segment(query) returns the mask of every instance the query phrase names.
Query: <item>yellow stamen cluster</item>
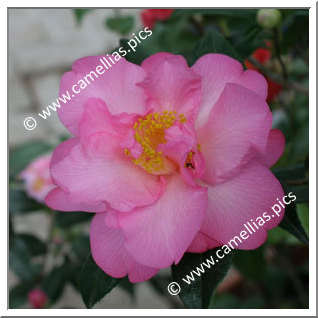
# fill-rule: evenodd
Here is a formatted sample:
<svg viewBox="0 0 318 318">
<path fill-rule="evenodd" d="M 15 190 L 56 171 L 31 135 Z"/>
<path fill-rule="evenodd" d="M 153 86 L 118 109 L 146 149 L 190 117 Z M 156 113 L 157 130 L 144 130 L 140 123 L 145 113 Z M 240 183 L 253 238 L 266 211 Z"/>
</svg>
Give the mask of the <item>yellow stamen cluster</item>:
<svg viewBox="0 0 318 318">
<path fill-rule="evenodd" d="M 33 190 L 36 191 L 40 191 L 43 187 L 45 183 L 43 179 L 41 178 L 37 178 L 34 183 L 33 186 Z"/>
<path fill-rule="evenodd" d="M 158 144 L 166 143 L 165 136 L 165 130 L 172 126 L 177 121 L 184 123 L 187 121 L 183 113 L 177 116 L 176 111 L 164 111 L 161 113 L 153 113 L 149 114 L 135 122 L 133 128 L 135 132 L 134 137 L 137 142 L 142 146 L 143 150 L 142 154 L 137 158 L 132 159 L 134 163 L 144 168 L 149 173 L 153 173 L 161 171 L 165 168 L 165 159 L 161 151 L 157 151 Z M 126 148 L 125 151 L 126 155 L 130 156 L 130 151 Z"/>
</svg>

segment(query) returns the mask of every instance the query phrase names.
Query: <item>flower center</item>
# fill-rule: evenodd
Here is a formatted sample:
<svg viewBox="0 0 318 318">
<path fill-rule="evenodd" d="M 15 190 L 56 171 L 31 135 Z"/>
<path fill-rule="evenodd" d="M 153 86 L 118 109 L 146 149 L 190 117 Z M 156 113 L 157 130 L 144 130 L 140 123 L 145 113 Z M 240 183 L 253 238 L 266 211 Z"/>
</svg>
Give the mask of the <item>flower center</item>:
<svg viewBox="0 0 318 318">
<path fill-rule="evenodd" d="M 44 184 L 45 184 L 43 179 L 41 178 L 37 178 L 34 183 L 33 186 L 33 190 L 35 191 L 39 191 L 43 188 Z"/>
<path fill-rule="evenodd" d="M 164 156 L 162 152 L 157 149 L 159 144 L 163 144 L 167 142 L 165 138 L 165 130 L 173 126 L 176 122 L 185 123 L 186 121 L 184 114 L 177 115 L 175 111 L 164 111 L 161 113 L 151 113 L 140 119 L 133 125 L 135 140 L 142 146 L 142 151 L 138 158 L 132 158 L 132 161 L 143 168 L 149 173 L 156 174 L 164 174 L 169 172 L 174 166 L 172 162 Z M 126 148 L 125 151 L 126 155 L 131 156 L 130 150 Z"/>
</svg>

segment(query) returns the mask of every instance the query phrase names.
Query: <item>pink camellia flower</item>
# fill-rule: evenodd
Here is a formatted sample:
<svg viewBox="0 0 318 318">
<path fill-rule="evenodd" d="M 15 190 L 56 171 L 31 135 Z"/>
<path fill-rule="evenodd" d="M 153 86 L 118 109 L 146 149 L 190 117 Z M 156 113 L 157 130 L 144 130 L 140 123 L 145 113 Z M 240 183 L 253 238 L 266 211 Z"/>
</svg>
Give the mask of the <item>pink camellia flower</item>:
<svg viewBox="0 0 318 318">
<path fill-rule="evenodd" d="M 123 57 L 100 78 L 64 106 L 59 109 L 59 118 L 74 136 L 61 144 L 55 149 L 51 163 L 51 174 L 57 187 L 48 194 L 46 202 L 51 208 L 66 211 L 80 211 L 97 212 L 91 224 L 90 236 L 92 255 L 96 263 L 108 274 L 114 277 L 123 277 L 128 275 L 131 282 L 145 281 L 156 274 L 158 270 L 179 262 L 186 251 L 201 252 L 225 244 L 241 231 L 243 224 L 262 215 L 284 195 L 281 185 L 269 169 L 283 153 L 285 136 L 278 130 L 271 130 L 272 115 L 266 102 L 267 82 L 261 74 L 252 70 L 244 71 L 240 62 L 221 54 L 208 54 L 202 57 L 190 68 L 183 57 L 167 53 L 159 53 L 147 58 L 140 66 L 127 62 Z M 81 58 L 73 64 L 73 70 L 65 74 L 61 81 L 60 93 L 70 90 L 73 84 L 98 66 L 100 56 Z M 241 243 L 239 249 L 255 249 L 266 240 L 268 230 L 276 226 L 283 218 L 283 213 L 272 218 L 248 239 Z"/>
<path fill-rule="evenodd" d="M 33 308 L 38 309 L 43 308 L 47 301 L 47 297 L 45 293 L 40 289 L 34 289 L 28 292 L 28 301 Z"/>
<path fill-rule="evenodd" d="M 34 199 L 40 202 L 44 202 L 46 195 L 55 187 L 51 179 L 50 174 L 50 168 L 51 154 L 48 154 L 37 158 L 21 172 L 19 177 L 25 182 L 26 191 L 29 196 Z"/>
</svg>

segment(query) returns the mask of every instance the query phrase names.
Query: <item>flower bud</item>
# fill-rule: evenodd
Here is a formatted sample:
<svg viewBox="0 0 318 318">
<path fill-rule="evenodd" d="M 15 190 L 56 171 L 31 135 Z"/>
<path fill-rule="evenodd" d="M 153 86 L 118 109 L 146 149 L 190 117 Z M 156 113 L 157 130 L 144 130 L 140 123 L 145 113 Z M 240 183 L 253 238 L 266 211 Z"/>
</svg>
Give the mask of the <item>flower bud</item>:
<svg viewBox="0 0 318 318">
<path fill-rule="evenodd" d="M 43 308 L 47 301 L 47 297 L 45 293 L 40 289 L 34 289 L 28 292 L 28 301 L 32 307 L 38 309 Z"/>
<path fill-rule="evenodd" d="M 281 12 L 277 9 L 259 9 L 257 15 L 257 21 L 259 25 L 265 28 L 273 28 L 277 26 L 278 26 L 281 21 Z"/>
</svg>

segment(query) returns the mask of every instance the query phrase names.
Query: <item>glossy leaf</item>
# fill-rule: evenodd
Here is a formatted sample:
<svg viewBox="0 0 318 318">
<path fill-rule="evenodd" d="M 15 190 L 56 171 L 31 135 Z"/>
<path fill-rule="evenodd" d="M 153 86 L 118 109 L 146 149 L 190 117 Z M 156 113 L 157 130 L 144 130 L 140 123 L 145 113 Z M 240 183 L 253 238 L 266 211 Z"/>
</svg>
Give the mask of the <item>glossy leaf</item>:
<svg viewBox="0 0 318 318">
<path fill-rule="evenodd" d="M 30 142 L 24 144 L 21 146 L 15 148 L 10 151 L 9 162 L 9 172 L 11 176 L 16 176 L 29 164 L 36 158 L 42 155 L 51 151 L 53 147 L 49 144 L 44 142 Z"/>
<path fill-rule="evenodd" d="M 41 255 L 46 253 L 47 249 L 46 244 L 38 238 L 30 234 L 21 234 L 17 235 L 17 237 L 23 240 L 26 244 L 30 253 L 32 256 L 36 256 Z"/>
<path fill-rule="evenodd" d="M 51 303 L 53 303 L 58 300 L 62 293 L 69 276 L 68 268 L 66 264 L 62 265 L 54 268 L 53 269 L 45 278 L 42 283 L 42 287 L 44 291 L 48 296 L 49 299 Z"/>
<path fill-rule="evenodd" d="M 196 54 L 197 58 L 209 53 L 219 53 L 227 55 L 237 60 L 242 61 L 238 53 L 235 49 L 220 33 L 216 31 L 211 29 L 205 35 L 198 43 L 198 45 L 196 49 Z"/>
<path fill-rule="evenodd" d="M 21 214 L 26 212 L 30 212 L 37 211 L 43 209 L 43 206 L 36 201 L 29 197 L 27 195 L 25 191 L 18 189 L 10 189 L 9 192 L 9 210 L 12 215 L 16 215 Z"/>
<path fill-rule="evenodd" d="M 309 242 L 308 237 L 300 221 L 297 212 L 297 208 L 296 206 L 297 198 L 296 201 L 291 202 L 289 205 L 286 205 L 285 210 L 285 215 L 279 226 L 295 236 L 301 241 L 306 244 L 310 243 Z M 281 182 L 282 185 L 286 195 L 290 192 L 292 192 L 291 188 L 285 183 Z"/>
<path fill-rule="evenodd" d="M 55 221 L 56 225 L 61 228 L 68 228 L 70 227 L 81 223 L 90 221 L 93 215 L 91 213 L 83 212 L 66 212 L 68 213 L 62 212 L 57 212 L 56 214 Z"/>
<path fill-rule="evenodd" d="M 125 35 L 132 31 L 132 30 L 134 26 L 134 18 L 131 16 L 121 16 L 119 17 L 113 17 L 106 19 L 106 24 L 108 28 L 120 34 L 121 35 Z"/>
<path fill-rule="evenodd" d="M 80 289 L 83 300 L 87 308 L 91 308 L 107 294 L 118 284 L 120 280 L 109 276 L 97 266 L 93 259 L 91 255 L 90 255 L 85 262 L 80 273 L 79 284 Z"/>
<path fill-rule="evenodd" d="M 217 248 L 201 254 L 197 253 L 186 253 L 178 265 L 172 265 L 172 273 L 174 281 L 180 285 L 181 289 L 179 296 L 186 306 L 190 308 L 208 308 L 212 296 L 215 289 L 225 276 L 231 264 L 232 258 L 232 254 L 225 255 L 223 259 L 218 259 L 215 253 L 219 249 Z M 212 257 L 214 261 L 214 265 L 209 264 L 210 269 L 203 265 L 203 262 L 207 263 L 207 258 L 212 262 Z M 194 270 L 201 275 L 199 276 L 195 275 L 192 271 Z M 191 278 L 195 279 L 191 282 Z M 183 279 L 187 281 L 186 283 Z"/>
<path fill-rule="evenodd" d="M 27 281 L 31 281 L 35 279 L 39 275 L 40 271 L 40 266 L 36 264 L 31 263 L 31 254 L 26 243 L 22 238 L 18 237 L 14 237 L 9 243 L 9 263 L 10 269 L 14 271 L 21 279 Z"/>
<path fill-rule="evenodd" d="M 79 25 L 81 24 L 83 19 L 85 15 L 88 15 L 86 14 L 90 12 L 94 9 L 75 9 L 73 10 L 76 20 L 77 24 Z"/>
</svg>

